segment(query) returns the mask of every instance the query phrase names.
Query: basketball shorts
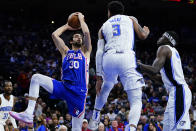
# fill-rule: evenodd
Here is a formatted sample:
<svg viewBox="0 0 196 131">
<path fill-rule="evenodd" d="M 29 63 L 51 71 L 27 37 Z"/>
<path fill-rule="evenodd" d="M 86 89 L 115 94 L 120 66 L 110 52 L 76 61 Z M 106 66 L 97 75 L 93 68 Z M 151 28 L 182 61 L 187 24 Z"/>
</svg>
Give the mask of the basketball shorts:
<svg viewBox="0 0 196 131">
<path fill-rule="evenodd" d="M 5 122 L 0 122 L 0 131 L 4 131 L 4 128 Z"/>
<path fill-rule="evenodd" d="M 183 86 L 176 87 L 172 87 L 169 93 L 169 97 L 166 109 L 164 114 L 163 129 L 165 131 L 174 131 L 181 130 L 186 129 L 184 130 L 190 129 L 190 124 L 189 109 L 191 105 L 192 97 L 191 91 L 190 90 L 187 85 L 181 85 Z"/>
<path fill-rule="evenodd" d="M 80 91 L 76 91 L 75 88 L 77 88 L 76 86 L 72 86 L 72 88 L 70 84 L 66 84 L 66 82 L 62 81 L 53 80 L 53 93 L 51 95 L 52 98 L 65 100 L 66 101 L 68 106 L 69 114 L 75 117 L 81 117 L 85 110 L 85 102 L 87 93 L 85 92 Z"/>
<path fill-rule="evenodd" d="M 113 83 L 117 83 L 118 82 L 117 80 L 118 76 L 124 87 L 124 90 L 129 90 L 139 88 L 145 85 L 142 74 L 139 73 L 136 69 L 136 59 L 134 54 L 128 53 L 111 53 L 113 54 L 108 53 L 104 55 L 103 60 L 103 77 L 104 81 L 109 81 Z"/>
</svg>

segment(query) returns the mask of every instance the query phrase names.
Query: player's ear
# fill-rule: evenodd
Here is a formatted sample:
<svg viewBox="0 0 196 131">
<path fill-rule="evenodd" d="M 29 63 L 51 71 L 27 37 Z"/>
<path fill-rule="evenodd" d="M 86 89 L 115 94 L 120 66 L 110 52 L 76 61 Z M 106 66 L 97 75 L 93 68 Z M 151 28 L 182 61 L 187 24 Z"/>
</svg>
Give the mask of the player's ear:
<svg viewBox="0 0 196 131">
<path fill-rule="evenodd" d="M 70 44 L 73 44 L 73 40 L 70 40 Z"/>
</svg>

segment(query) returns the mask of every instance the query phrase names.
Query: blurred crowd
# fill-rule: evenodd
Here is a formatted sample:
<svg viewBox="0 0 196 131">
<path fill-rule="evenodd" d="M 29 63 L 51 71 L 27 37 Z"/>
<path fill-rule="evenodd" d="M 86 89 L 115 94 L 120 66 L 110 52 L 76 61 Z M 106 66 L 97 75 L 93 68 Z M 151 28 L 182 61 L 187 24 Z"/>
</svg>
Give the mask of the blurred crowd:
<svg viewBox="0 0 196 131">
<path fill-rule="evenodd" d="M 31 26 L 24 24 L 26 23 L 14 17 L 6 17 L 0 14 L 0 18 L 4 18 L 0 25 L 0 93 L 3 89 L 2 84 L 4 80 L 9 79 L 13 82 L 13 95 L 19 98 L 14 108 L 15 111 L 19 112 L 25 110 L 28 102 L 25 96 L 28 96 L 29 85 L 32 74 L 39 73 L 52 77 L 60 81 L 61 75 L 61 58 L 51 39 L 51 33 L 56 29 L 56 25 L 50 25 L 44 26 L 41 24 L 32 24 Z M 18 122 L 18 130 L 25 131 L 34 129 L 38 131 L 71 131 L 71 117 L 68 113 L 66 101 L 54 100 L 49 99 L 50 95 L 43 89 L 41 87 L 40 96 L 37 102 L 34 114 L 35 114 L 34 125 L 27 125 L 21 122 Z M 142 99 L 143 104 L 141 117 L 137 129 L 139 131 L 161 131 L 163 127 L 163 117 L 168 98 L 168 94 L 163 85 L 160 85 L 151 80 L 143 73 L 146 85 L 142 88 L 143 92 Z M 121 82 L 119 81 L 114 87 L 110 94 L 107 102 L 101 112 L 101 120 L 98 131 L 124 131 L 125 125 L 128 124 L 129 104 L 126 93 L 123 89 Z M 194 34 L 191 35 L 194 37 L 188 36 L 193 39 L 190 43 L 190 39 L 182 40 L 182 44 L 178 47 L 181 57 L 185 78 L 193 94 L 192 105 L 190 111 L 191 124 L 192 129 L 196 128 L 196 61 L 196 53 L 192 42 L 196 42 Z M 83 120 L 82 131 L 89 131 L 87 128 L 89 120 L 92 115 L 96 94 L 95 85 L 96 79 L 95 60 L 97 33 L 99 27 L 93 28 L 92 23 L 89 23 L 89 27 L 91 32 L 92 37 L 93 51 L 91 57 L 91 62 L 89 72 L 89 77 L 88 94 L 86 102 L 86 106 L 85 119 Z M 158 38 L 156 35 L 161 34 L 162 29 L 153 27 L 149 38 L 145 41 L 136 40 L 136 50 L 137 58 L 147 64 L 152 64 L 156 54 L 156 48 L 155 43 Z M 180 36 L 184 36 L 183 33 L 190 33 L 191 29 L 187 28 L 182 28 L 180 32 Z M 10 121 L 7 121 L 7 130 L 12 129 L 12 125 Z M 66 37 L 62 36 L 65 41 L 67 41 Z"/>
</svg>

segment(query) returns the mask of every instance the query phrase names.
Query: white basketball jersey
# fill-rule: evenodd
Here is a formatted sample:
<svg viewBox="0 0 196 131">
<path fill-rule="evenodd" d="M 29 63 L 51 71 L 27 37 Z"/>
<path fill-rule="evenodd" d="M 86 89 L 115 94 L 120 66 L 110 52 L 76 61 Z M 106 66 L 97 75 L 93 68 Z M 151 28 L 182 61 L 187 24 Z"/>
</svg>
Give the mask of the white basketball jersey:
<svg viewBox="0 0 196 131">
<path fill-rule="evenodd" d="M 163 68 L 162 68 L 160 72 L 162 77 L 162 80 L 167 90 L 168 90 L 169 92 L 171 87 L 175 87 L 177 86 L 186 84 L 186 80 L 185 82 L 182 66 L 180 56 L 178 52 L 175 48 L 168 45 L 165 46 L 169 47 L 172 52 L 171 60 L 167 58 Z"/>
<path fill-rule="evenodd" d="M 117 51 L 122 52 L 128 50 L 133 50 L 134 44 L 134 32 L 133 21 L 128 17 L 130 16 L 122 15 L 115 15 L 110 18 L 103 24 L 102 29 L 102 33 L 104 37 L 106 43 L 105 46 L 105 51 L 112 49 L 114 49 Z"/>
<path fill-rule="evenodd" d="M 9 112 L 12 110 L 14 102 L 14 98 L 13 95 L 10 95 L 10 99 L 8 102 L 8 100 L 4 98 L 3 94 L 0 94 L 1 101 L 0 110 L 0 123 L 4 124 L 5 123 L 9 116 Z"/>
</svg>

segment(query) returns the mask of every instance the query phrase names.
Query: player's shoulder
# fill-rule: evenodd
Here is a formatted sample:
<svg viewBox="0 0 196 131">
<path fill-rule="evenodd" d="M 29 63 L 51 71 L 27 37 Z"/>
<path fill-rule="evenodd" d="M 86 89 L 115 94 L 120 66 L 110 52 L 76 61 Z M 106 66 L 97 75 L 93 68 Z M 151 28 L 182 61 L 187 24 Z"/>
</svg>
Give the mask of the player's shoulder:
<svg viewBox="0 0 196 131">
<path fill-rule="evenodd" d="M 159 47 L 157 51 L 157 53 L 159 53 L 163 54 L 168 55 L 171 51 L 170 47 L 167 45 L 163 45 L 159 46 Z"/>
<path fill-rule="evenodd" d="M 161 50 L 170 50 L 171 46 L 167 45 L 161 45 L 161 47 L 160 45 L 158 49 Z"/>
</svg>

